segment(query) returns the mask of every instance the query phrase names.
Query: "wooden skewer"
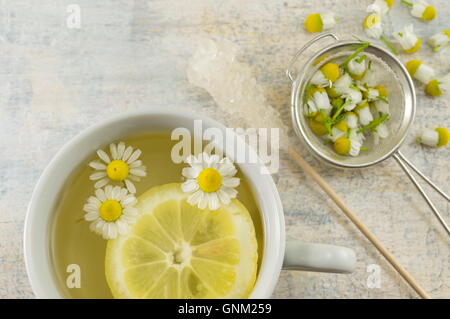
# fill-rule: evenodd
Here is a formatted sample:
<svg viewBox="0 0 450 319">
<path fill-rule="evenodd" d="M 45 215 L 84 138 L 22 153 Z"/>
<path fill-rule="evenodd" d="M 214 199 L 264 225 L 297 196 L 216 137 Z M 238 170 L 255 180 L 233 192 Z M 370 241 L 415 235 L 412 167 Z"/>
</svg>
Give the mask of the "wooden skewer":
<svg viewBox="0 0 450 319">
<path fill-rule="evenodd" d="M 375 236 L 361 221 L 350 209 L 317 172 L 314 168 L 310 166 L 294 148 L 291 145 L 288 152 L 299 165 L 329 196 L 344 213 L 363 234 L 377 249 L 397 271 L 416 292 L 424 299 L 431 299 L 431 298 L 416 281 Z"/>
</svg>

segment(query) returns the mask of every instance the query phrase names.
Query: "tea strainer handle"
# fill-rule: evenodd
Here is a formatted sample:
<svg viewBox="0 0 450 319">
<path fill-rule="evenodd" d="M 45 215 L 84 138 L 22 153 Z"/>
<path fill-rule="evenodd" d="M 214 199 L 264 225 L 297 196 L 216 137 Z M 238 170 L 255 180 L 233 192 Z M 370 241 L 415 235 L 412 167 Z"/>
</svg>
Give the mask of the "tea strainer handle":
<svg viewBox="0 0 450 319">
<path fill-rule="evenodd" d="M 444 192 L 428 178 L 422 173 L 398 151 L 393 155 L 393 156 L 399 164 L 400 166 L 419 191 L 429 206 L 432 210 L 434 214 L 450 236 L 450 229 L 446 222 L 440 213 L 434 205 L 428 196 L 420 185 L 417 180 L 408 169 L 408 165 L 411 168 L 433 188 L 442 196 L 448 200 L 446 201 L 450 201 L 450 197 Z"/>
<path fill-rule="evenodd" d="M 295 63 L 301 54 L 312 45 L 323 38 L 330 37 L 337 41 L 340 39 L 334 34 L 332 33 L 325 33 L 318 36 L 311 40 L 307 43 L 299 50 L 296 53 L 291 59 L 288 65 L 286 72 L 286 76 L 293 82 L 294 82 L 294 77 L 292 73 L 292 69 Z"/>
</svg>

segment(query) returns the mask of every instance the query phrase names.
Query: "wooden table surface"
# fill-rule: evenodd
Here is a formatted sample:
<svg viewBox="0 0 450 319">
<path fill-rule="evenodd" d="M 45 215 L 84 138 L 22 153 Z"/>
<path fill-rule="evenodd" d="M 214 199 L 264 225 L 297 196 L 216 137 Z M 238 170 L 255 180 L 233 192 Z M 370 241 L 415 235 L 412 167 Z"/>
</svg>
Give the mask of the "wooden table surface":
<svg viewBox="0 0 450 319">
<path fill-rule="evenodd" d="M 343 39 L 364 35 L 361 26 L 369 0 L 295 0 L 273 1 L 247 0 L 184 0 L 130 1 L 122 0 L 76 1 L 81 11 L 81 28 L 67 28 L 68 6 L 75 1 L 50 0 L 35 2 L 20 0 L 0 2 L 0 22 L 0 148 L 2 152 L 0 169 L 0 298 L 30 298 L 34 296 L 27 279 L 22 250 L 23 223 L 27 205 L 36 182 L 45 167 L 64 143 L 86 127 L 119 113 L 156 107 L 182 108 L 213 117 L 230 127 L 236 126 L 225 111 L 219 108 L 207 92 L 190 84 L 186 77 L 187 62 L 197 46 L 199 37 L 231 40 L 240 47 L 239 60 L 250 66 L 270 105 L 280 112 L 282 122 L 289 128 L 290 143 L 298 143 L 290 127 L 290 84 L 284 75 L 287 63 L 296 50 L 314 36 L 303 31 L 303 21 L 307 14 L 317 11 L 332 10 L 342 19 L 333 31 Z M 363 170 L 344 171 L 324 166 L 302 150 L 303 154 L 345 201 L 432 296 L 436 298 L 450 298 L 450 262 L 449 238 L 428 207 L 393 159 Z M 287 237 L 304 241 L 344 245 L 354 249 L 359 260 L 354 274 L 346 275 L 283 271 L 273 297 L 278 298 L 416 298 L 415 294 L 389 265 L 313 182 L 309 180 L 286 154 L 282 152 L 280 171 L 274 176 L 285 210 Z M 418 108 L 416 120 L 401 150 L 414 163 L 446 191 L 450 192 L 449 149 L 430 149 L 419 146 L 413 140 L 423 127 L 450 126 L 448 96 L 434 99 L 424 96 L 422 86 L 417 85 Z M 411 17 L 405 7 L 398 2 L 385 20 L 388 32 L 412 22 L 418 34 L 425 38 L 441 30 L 449 28 L 450 2 L 446 0 L 430 0 L 438 10 L 438 19 L 428 24 Z M 399 59 L 421 58 L 442 73 L 449 72 L 450 49 L 436 54 L 425 44 L 418 53 L 409 56 L 401 55 Z M 369 264 L 380 266 L 381 284 L 380 288 L 370 288 L 367 283 L 371 274 Z M 446 219 L 450 223 L 450 204 L 433 194 L 432 198 Z"/>
</svg>

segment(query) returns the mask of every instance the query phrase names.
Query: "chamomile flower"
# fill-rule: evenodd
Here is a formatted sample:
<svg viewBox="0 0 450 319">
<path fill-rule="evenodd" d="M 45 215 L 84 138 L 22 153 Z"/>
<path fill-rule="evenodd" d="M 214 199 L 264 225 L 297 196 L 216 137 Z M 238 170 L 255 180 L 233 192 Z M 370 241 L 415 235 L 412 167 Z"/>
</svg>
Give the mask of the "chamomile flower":
<svg viewBox="0 0 450 319">
<path fill-rule="evenodd" d="M 95 196 L 90 196 L 83 208 L 85 212 L 84 219 L 90 223 L 90 230 L 98 234 L 102 235 L 104 239 L 113 239 L 126 233 L 130 225 L 134 223 L 137 210 L 134 206 L 137 201 L 134 195 L 130 194 L 127 189 L 116 186 L 107 185 L 104 189 L 100 188 L 95 191 Z"/>
<path fill-rule="evenodd" d="M 363 56 L 357 56 L 352 59 L 348 62 L 347 67 L 348 72 L 352 77 L 353 79 L 358 80 L 364 77 L 365 74 L 367 70 L 366 57 L 368 56 L 364 55 L 361 55 Z"/>
<path fill-rule="evenodd" d="M 431 80 L 435 78 L 435 73 L 433 69 L 419 60 L 411 60 L 406 63 L 406 67 L 410 75 L 422 83 L 425 84 L 429 83 Z"/>
<path fill-rule="evenodd" d="M 440 79 L 434 79 L 429 82 L 428 83 L 425 88 L 425 91 L 428 95 L 437 97 L 449 92 L 450 90 L 450 74 L 447 74 L 447 75 Z"/>
<path fill-rule="evenodd" d="M 333 83 L 339 78 L 340 74 L 339 66 L 337 64 L 333 63 L 328 63 L 323 66 L 317 71 L 316 72 L 311 79 L 311 83 L 319 87 L 323 87 L 332 86 L 332 82 Z"/>
<path fill-rule="evenodd" d="M 414 33 L 413 25 L 411 24 L 402 29 L 401 31 L 393 33 L 393 36 L 403 49 L 406 53 L 413 53 L 419 50 L 421 45 L 421 41 L 419 37 Z"/>
<path fill-rule="evenodd" d="M 363 101 L 363 102 L 357 105 L 354 110 L 358 115 L 359 120 L 362 125 L 368 125 L 373 120 L 373 116 L 370 110 L 369 105 L 367 102 L 368 101 Z"/>
<path fill-rule="evenodd" d="M 366 17 L 363 23 L 363 27 L 367 35 L 368 36 L 375 39 L 379 39 L 382 35 L 383 33 L 383 29 L 381 21 L 381 17 L 380 15 L 376 13 L 372 13 L 367 16 Z"/>
<path fill-rule="evenodd" d="M 330 133 L 327 137 L 334 142 L 335 141 L 341 137 L 347 134 L 348 130 L 348 126 L 345 120 L 341 120 L 341 121 L 334 125 L 331 130 L 331 135 Z"/>
<path fill-rule="evenodd" d="M 190 156 L 186 159 L 190 167 L 183 168 L 182 175 L 188 179 L 180 186 L 185 193 L 191 193 L 188 202 L 192 205 L 196 205 L 201 209 L 209 208 L 211 210 L 217 210 L 222 204 L 226 205 L 230 203 L 231 199 L 236 197 L 237 193 L 236 188 L 240 182 L 240 178 L 234 177 L 237 171 L 233 163 L 227 157 L 220 159 L 218 155 L 210 155 L 202 153 L 197 156 Z"/>
<path fill-rule="evenodd" d="M 309 125 L 311 129 L 316 135 L 321 136 L 325 135 L 328 131 L 326 125 L 325 127 L 325 122 L 328 118 L 329 119 L 328 115 L 319 113 L 309 120 Z"/>
<path fill-rule="evenodd" d="M 335 17 L 334 13 L 328 12 L 326 13 L 316 13 L 308 15 L 304 23 L 304 26 L 307 31 L 312 33 L 317 32 L 322 32 L 323 30 L 327 30 L 333 28 L 337 21 Z"/>
<path fill-rule="evenodd" d="M 450 30 L 445 30 L 436 34 L 429 38 L 427 42 L 432 48 L 435 52 L 441 49 L 450 45 Z"/>
<path fill-rule="evenodd" d="M 427 129 L 423 130 L 419 137 L 415 140 L 420 143 L 433 147 L 439 147 L 446 146 L 448 143 L 450 139 L 450 135 L 449 131 L 445 128 L 435 128 L 434 130 L 432 129 Z"/>
<path fill-rule="evenodd" d="M 130 193 L 136 193 L 136 189 L 134 183 L 131 181 L 139 182 L 141 178 L 146 176 L 146 168 L 139 159 L 141 151 L 130 146 L 126 147 L 125 142 L 119 142 L 116 146 L 113 142 L 110 146 L 110 156 L 100 148 L 97 152 L 100 161 L 94 161 L 89 163 L 89 166 L 97 171 L 89 176 L 91 180 L 97 181 L 94 186 L 96 188 L 101 188 L 111 182 L 123 182 Z"/>
<path fill-rule="evenodd" d="M 310 92 L 306 103 L 307 107 L 306 109 L 307 115 L 310 114 L 318 112 L 323 109 L 327 114 L 329 114 L 331 110 L 331 106 L 329 98 L 325 89 L 323 88 L 313 88 Z"/>
<path fill-rule="evenodd" d="M 360 152 L 364 139 L 364 135 L 360 133 L 359 133 L 355 130 L 351 130 L 348 139 L 349 137 L 350 143 L 350 150 L 348 154 L 352 156 L 358 156 Z"/>
<path fill-rule="evenodd" d="M 393 0 L 375 0 L 373 4 L 369 5 L 367 8 L 367 12 L 372 13 L 380 14 L 381 15 L 385 15 L 393 5 L 395 1 Z"/>
<path fill-rule="evenodd" d="M 356 114 L 356 113 L 350 111 L 345 113 L 345 120 L 347 124 L 350 129 L 354 129 L 358 127 L 358 117 Z"/>
<path fill-rule="evenodd" d="M 332 87 L 337 94 L 337 96 L 341 95 L 347 92 L 352 84 L 353 84 L 353 81 L 351 77 L 348 73 L 344 73 L 343 75 L 338 78 L 335 82 Z"/>
<path fill-rule="evenodd" d="M 370 102 L 377 100 L 378 100 L 379 96 L 379 91 L 375 88 L 369 87 L 368 86 L 364 92 L 363 90 L 363 98 Z"/>
<path fill-rule="evenodd" d="M 380 113 L 387 114 L 389 115 L 390 113 L 389 103 L 384 100 L 377 100 L 373 102 L 373 106 L 375 107 L 376 111 Z"/>
<path fill-rule="evenodd" d="M 405 0 L 401 0 L 401 2 L 410 7 L 411 11 L 410 12 L 412 16 L 422 19 L 424 21 L 429 21 L 433 20 L 436 16 L 436 11 L 434 7 L 425 1 L 420 0 L 413 3 L 409 2 Z"/>
<path fill-rule="evenodd" d="M 340 155 L 345 155 L 358 156 L 362 145 L 358 138 L 350 139 L 352 138 L 346 137 L 340 137 L 334 142 L 333 147 L 336 153 Z"/>
<path fill-rule="evenodd" d="M 351 86 L 351 87 L 347 88 L 349 89 L 341 96 L 346 99 L 346 106 L 343 108 L 347 111 L 350 111 L 354 109 L 358 103 L 359 104 L 362 100 L 362 94 L 360 90 L 356 87 Z"/>
</svg>

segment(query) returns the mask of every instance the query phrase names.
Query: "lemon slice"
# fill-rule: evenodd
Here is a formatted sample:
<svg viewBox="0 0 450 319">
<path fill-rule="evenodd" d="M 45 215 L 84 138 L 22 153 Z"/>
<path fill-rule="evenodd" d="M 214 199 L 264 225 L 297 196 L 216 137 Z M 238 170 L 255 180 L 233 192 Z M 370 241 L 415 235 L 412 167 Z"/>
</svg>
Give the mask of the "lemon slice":
<svg viewBox="0 0 450 319">
<path fill-rule="evenodd" d="M 127 235 L 108 241 L 105 262 L 106 278 L 114 298 L 247 298 L 253 288 L 256 279 L 258 254 L 254 226 L 248 211 L 242 203 L 235 199 L 230 204 L 215 211 L 202 210 L 187 203 L 188 194 L 182 192 L 180 184 L 174 183 L 152 188 L 138 198 L 137 208 L 139 212 L 139 216 Z"/>
</svg>

